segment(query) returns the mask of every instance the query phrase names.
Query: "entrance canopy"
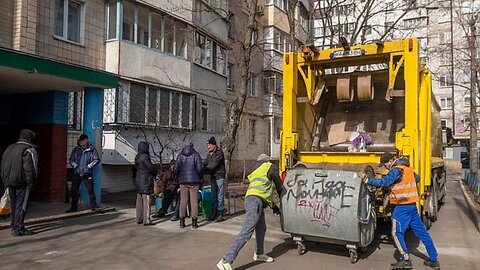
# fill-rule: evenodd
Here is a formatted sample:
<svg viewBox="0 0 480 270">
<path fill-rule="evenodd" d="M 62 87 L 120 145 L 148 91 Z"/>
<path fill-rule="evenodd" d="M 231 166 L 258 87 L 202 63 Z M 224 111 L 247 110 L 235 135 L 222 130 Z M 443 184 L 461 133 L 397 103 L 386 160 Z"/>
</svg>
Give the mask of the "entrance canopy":
<svg viewBox="0 0 480 270">
<path fill-rule="evenodd" d="M 118 83 L 118 77 L 114 74 L 103 71 L 88 68 L 77 65 L 69 64 L 17 51 L 4 48 L 0 48 L 0 80 L 2 83 L 0 86 L 0 93 L 9 94 L 15 94 L 39 92 L 54 90 L 69 91 L 81 91 L 88 87 L 92 87 L 104 89 L 117 87 Z"/>
</svg>

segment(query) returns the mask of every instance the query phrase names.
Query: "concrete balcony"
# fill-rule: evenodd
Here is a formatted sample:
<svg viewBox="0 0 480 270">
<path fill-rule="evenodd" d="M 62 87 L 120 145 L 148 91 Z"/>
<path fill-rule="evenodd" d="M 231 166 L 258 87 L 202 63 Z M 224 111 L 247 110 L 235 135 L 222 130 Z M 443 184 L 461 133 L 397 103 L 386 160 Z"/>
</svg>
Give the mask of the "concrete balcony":
<svg viewBox="0 0 480 270">
<path fill-rule="evenodd" d="M 263 113 L 264 116 L 282 116 L 282 101 L 283 97 L 279 95 L 273 94 L 268 94 L 263 97 L 264 108 Z"/>
</svg>

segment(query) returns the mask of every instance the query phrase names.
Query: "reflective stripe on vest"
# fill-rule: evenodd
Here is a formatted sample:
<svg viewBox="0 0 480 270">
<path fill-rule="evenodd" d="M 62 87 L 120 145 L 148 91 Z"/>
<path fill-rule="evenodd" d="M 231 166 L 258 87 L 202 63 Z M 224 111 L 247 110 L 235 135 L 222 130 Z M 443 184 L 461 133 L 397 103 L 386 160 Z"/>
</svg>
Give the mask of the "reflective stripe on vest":
<svg viewBox="0 0 480 270">
<path fill-rule="evenodd" d="M 406 166 L 399 166 L 394 167 L 403 170 L 402 176 L 400 181 L 392 185 L 390 195 L 390 204 L 407 204 L 414 203 L 418 202 L 419 198 L 413 168 Z"/>
<path fill-rule="evenodd" d="M 273 183 L 268 179 L 267 175 L 269 170 L 273 164 L 269 162 L 266 162 L 261 165 L 248 176 L 250 182 L 249 187 L 246 193 L 246 196 L 252 195 L 257 196 L 261 198 L 268 203 L 269 207 L 272 205 L 273 187 Z"/>
</svg>

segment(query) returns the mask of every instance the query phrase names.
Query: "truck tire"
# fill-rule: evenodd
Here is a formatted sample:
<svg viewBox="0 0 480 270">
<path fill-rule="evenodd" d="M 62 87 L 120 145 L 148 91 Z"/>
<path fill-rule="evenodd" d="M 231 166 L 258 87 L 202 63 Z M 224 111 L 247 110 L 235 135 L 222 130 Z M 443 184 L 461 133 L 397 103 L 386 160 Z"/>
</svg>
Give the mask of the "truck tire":
<svg viewBox="0 0 480 270">
<path fill-rule="evenodd" d="M 432 181 L 431 195 L 430 202 L 430 206 L 429 204 L 430 209 L 428 209 L 430 221 L 434 222 L 437 221 L 438 217 L 438 198 L 439 198 L 438 194 L 437 181 L 437 177 L 434 177 L 434 178 Z"/>
<path fill-rule="evenodd" d="M 422 215 L 422 221 L 428 231 L 431 227 L 432 223 L 429 217 L 425 215 Z"/>
</svg>

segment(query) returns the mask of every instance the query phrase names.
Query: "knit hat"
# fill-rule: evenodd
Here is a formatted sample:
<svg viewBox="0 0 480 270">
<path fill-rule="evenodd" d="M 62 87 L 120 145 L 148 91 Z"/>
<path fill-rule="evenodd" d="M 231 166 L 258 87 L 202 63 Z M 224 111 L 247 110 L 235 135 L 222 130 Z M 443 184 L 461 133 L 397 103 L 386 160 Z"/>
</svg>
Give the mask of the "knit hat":
<svg viewBox="0 0 480 270">
<path fill-rule="evenodd" d="M 212 136 L 208 141 L 208 144 L 217 145 L 215 138 L 215 137 Z"/>
<path fill-rule="evenodd" d="M 257 161 L 265 162 L 270 161 L 270 156 L 269 156 L 266 154 L 263 153 L 259 155 L 257 159 Z"/>
<path fill-rule="evenodd" d="M 382 167 L 389 161 L 394 159 L 394 156 L 390 153 L 389 152 L 385 152 L 381 157 L 380 161 L 380 165 L 379 163 L 378 167 Z"/>
<path fill-rule="evenodd" d="M 35 139 L 36 135 L 34 132 L 29 129 L 24 129 L 22 130 L 21 130 L 19 138 L 23 140 L 25 140 L 31 143 L 33 143 Z"/>
</svg>

